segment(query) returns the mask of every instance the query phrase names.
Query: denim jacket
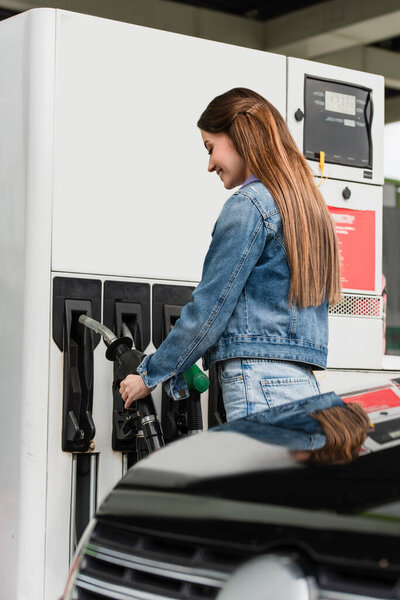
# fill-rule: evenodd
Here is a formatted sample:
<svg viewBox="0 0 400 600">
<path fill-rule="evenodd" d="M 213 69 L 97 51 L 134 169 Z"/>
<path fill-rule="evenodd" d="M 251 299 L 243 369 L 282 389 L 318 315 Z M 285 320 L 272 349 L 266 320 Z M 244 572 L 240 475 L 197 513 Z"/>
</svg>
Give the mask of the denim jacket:
<svg viewBox="0 0 400 600">
<path fill-rule="evenodd" d="M 212 432 L 225 431 L 240 433 L 264 443 L 281 445 L 293 450 L 313 450 L 322 448 L 325 444 L 326 438 L 318 421 L 310 416 L 314 412 L 331 408 L 337 406 L 345 406 L 343 400 L 333 392 L 315 396 L 298 401 L 286 403 L 230 422 L 211 429 Z"/>
<path fill-rule="evenodd" d="M 270 193 L 259 180 L 240 189 L 227 200 L 215 225 L 210 246 L 204 262 L 201 281 L 193 293 L 193 300 L 184 307 L 173 329 L 155 353 L 147 356 L 137 370 L 149 388 L 168 380 L 167 391 L 171 397 L 178 400 L 189 396 L 183 373 L 202 356 L 205 370 L 214 362 L 238 357 L 278 359 L 304 363 L 315 369 L 324 369 L 326 365 L 328 337 L 328 304 L 300 309 L 289 305 L 290 270 L 288 265 L 280 213 Z"/>
</svg>

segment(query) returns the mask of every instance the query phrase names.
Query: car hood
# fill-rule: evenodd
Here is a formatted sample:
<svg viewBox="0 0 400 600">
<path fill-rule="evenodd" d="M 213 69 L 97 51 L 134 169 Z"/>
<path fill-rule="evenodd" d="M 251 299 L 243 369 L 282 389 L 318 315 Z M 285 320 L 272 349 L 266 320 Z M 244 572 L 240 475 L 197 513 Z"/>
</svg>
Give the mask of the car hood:
<svg viewBox="0 0 400 600">
<path fill-rule="evenodd" d="M 294 459 L 291 448 L 268 441 L 267 428 L 264 442 L 233 431 L 208 431 L 173 443 L 141 461 L 129 471 L 103 503 L 97 514 L 99 521 L 119 528 L 184 539 L 209 539 L 228 548 L 251 544 L 253 551 L 262 552 L 285 546 L 299 547 L 325 563 L 352 565 L 360 564 L 365 569 L 387 569 L 398 575 L 400 571 L 400 556 L 398 550 L 400 532 L 400 445 L 384 451 L 365 453 L 350 464 L 326 467 L 313 467 Z"/>
</svg>

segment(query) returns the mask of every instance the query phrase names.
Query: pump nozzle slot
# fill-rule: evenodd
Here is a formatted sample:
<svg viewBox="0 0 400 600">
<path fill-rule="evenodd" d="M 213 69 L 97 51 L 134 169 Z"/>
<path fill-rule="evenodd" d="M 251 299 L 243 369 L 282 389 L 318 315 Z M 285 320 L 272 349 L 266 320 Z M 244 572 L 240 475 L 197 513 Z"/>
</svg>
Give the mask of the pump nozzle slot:
<svg viewBox="0 0 400 600">
<path fill-rule="evenodd" d="M 161 420 L 165 438 L 168 443 L 184 435 L 189 435 L 203 429 L 201 409 L 200 394 L 208 390 L 209 382 L 207 377 L 195 364 L 184 373 L 190 394 L 189 398 L 173 402 L 163 386 L 162 398 Z M 180 317 L 183 307 L 192 300 L 193 287 L 157 284 L 153 285 L 153 341 L 156 349 L 168 335 Z"/>
<path fill-rule="evenodd" d="M 183 306 L 175 305 L 171 305 L 165 304 L 163 307 L 163 317 L 164 315 L 163 324 L 163 334 L 164 340 L 170 332 L 179 318 Z"/>
<path fill-rule="evenodd" d="M 134 347 L 140 350 L 144 350 L 143 339 L 143 314 L 141 303 L 126 302 L 118 301 L 115 304 L 115 324 L 114 329 L 118 335 L 121 335 L 125 337 L 130 337 L 134 342 Z"/>
<path fill-rule="evenodd" d="M 127 336 L 127 332 L 122 332 L 121 326 L 124 321 L 130 331 L 130 337 L 133 337 L 136 348 L 142 351 L 147 347 L 150 341 L 150 285 L 146 283 L 122 281 L 104 281 L 103 316 L 103 323 L 108 327 L 114 331 L 117 336 Z"/>
<path fill-rule="evenodd" d="M 93 343 L 92 334 L 80 325 L 80 316 L 91 312 L 91 301 L 65 299 L 64 333 L 64 375 L 62 447 L 64 451 L 73 452 L 86 452 L 95 434 L 95 427 L 92 417 L 93 389 Z"/>
<path fill-rule="evenodd" d="M 103 322 L 118 335 L 129 341 L 129 347 L 138 351 L 136 369 L 144 357 L 141 353 L 148 345 L 150 341 L 150 285 L 146 283 L 113 280 L 104 282 L 103 315 Z M 113 405 L 113 415 L 112 446 L 113 450 L 125 453 L 123 460 L 126 468 L 136 462 L 143 454 L 142 444 L 146 445 L 143 433 L 140 428 L 139 418 L 134 406 L 127 411 L 119 392 L 119 384 L 118 380 L 123 374 L 118 361 L 114 355 L 113 348 L 107 350 L 107 357 L 114 362 Z M 117 350 L 121 355 L 121 346 Z"/>
<path fill-rule="evenodd" d="M 152 288 L 152 299 L 153 312 L 152 316 L 153 324 L 153 342 L 156 348 L 160 346 L 162 342 L 168 334 L 171 328 L 179 317 L 182 307 L 192 300 L 192 294 L 195 288 L 190 286 L 155 284 Z"/>
<path fill-rule="evenodd" d="M 96 319 L 101 319 L 101 289 L 102 285 L 100 280 L 74 278 L 72 277 L 54 277 L 53 282 L 53 339 L 60 351 L 63 352 L 64 346 L 65 300 L 89 301 L 91 307 L 90 316 Z M 100 341 L 100 336 L 96 333 L 92 333 L 93 348 L 96 348 Z"/>
</svg>

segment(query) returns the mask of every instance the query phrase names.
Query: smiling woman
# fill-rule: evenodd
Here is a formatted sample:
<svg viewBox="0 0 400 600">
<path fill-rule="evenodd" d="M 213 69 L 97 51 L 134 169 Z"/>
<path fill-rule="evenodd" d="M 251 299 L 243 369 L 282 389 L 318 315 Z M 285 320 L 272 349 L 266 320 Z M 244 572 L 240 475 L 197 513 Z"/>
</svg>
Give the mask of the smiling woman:
<svg viewBox="0 0 400 600">
<path fill-rule="evenodd" d="M 208 171 L 217 173 L 224 185 L 225 189 L 231 189 L 243 183 L 251 174 L 249 168 L 242 156 L 239 155 L 229 135 L 223 132 L 219 133 L 210 133 L 202 131 L 201 132 L 205 147 L 208 151 L 209 157 Z"/>
<path fill-rule="evenodd" d="M 208 171 L 217 173 L 226 190 L 241 186 L 226 202 L 214 228 L 212 241 L 205 259 L 201 281 L 193 294 L 193 301 L 186 305 L 173 329 L 155 353 L 146 357 L 138 369 L 139 375 L 130 375 L 120 386 L 127 407 L 152 387 L 167 380 L 170 397 L 178 400 L 189 395 L 183 373 L 202 356 L 205 368 L 218 361 L 221 387 L 228 421 L 318 393 L 319 389 L 312 370 L 326 368 L 328 333 L 328 302 L 335 303 L 341 295 L 338 247 L 333 223 L 306 161 L 296 146 L 281 115 L 266 99 L 249 89 L 236 88 L 214 99 L 202 114 L 197 124 L 209 155 Z"/>
</svg>

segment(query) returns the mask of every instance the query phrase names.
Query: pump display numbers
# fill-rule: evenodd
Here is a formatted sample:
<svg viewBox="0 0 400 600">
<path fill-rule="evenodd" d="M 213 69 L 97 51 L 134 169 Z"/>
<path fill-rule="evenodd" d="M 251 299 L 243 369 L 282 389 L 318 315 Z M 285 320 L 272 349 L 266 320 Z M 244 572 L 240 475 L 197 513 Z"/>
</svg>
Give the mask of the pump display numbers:
<svg viewBox="0 0 400 600">
<path fill-rule="evenodd" d="M 356 97 L 352 95 L 345 94 L 329 91 L 327 90 L 325 93 L 325 109 L 331 111 L 354 116 L 356 113 Z"/>
</svg>

